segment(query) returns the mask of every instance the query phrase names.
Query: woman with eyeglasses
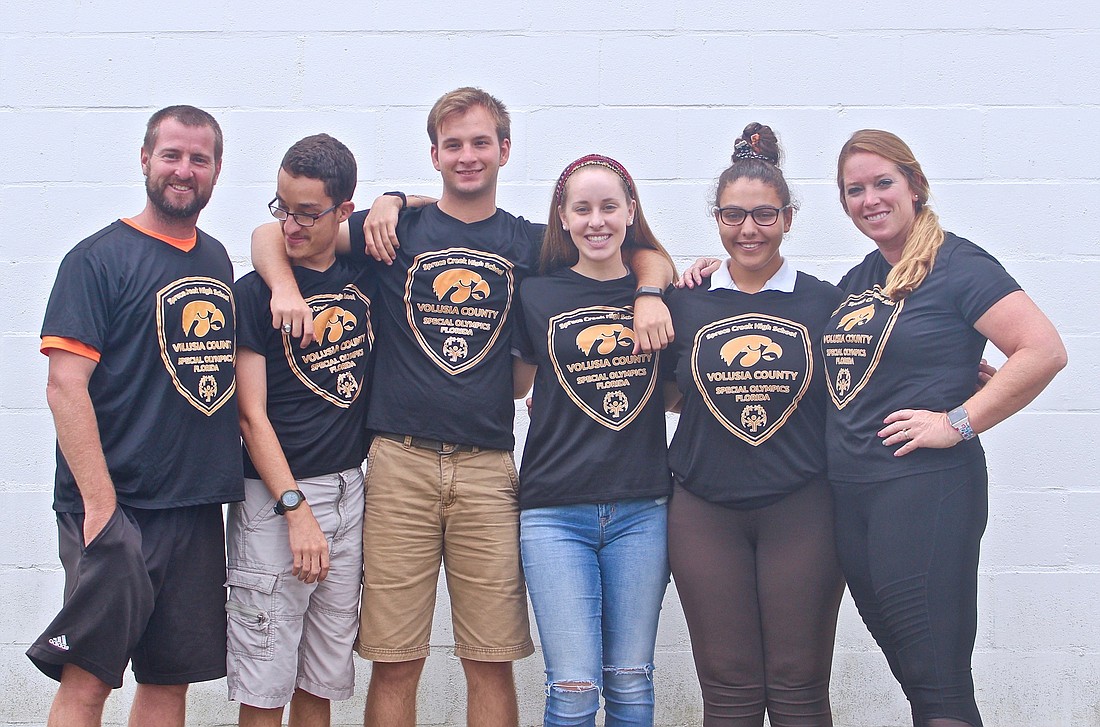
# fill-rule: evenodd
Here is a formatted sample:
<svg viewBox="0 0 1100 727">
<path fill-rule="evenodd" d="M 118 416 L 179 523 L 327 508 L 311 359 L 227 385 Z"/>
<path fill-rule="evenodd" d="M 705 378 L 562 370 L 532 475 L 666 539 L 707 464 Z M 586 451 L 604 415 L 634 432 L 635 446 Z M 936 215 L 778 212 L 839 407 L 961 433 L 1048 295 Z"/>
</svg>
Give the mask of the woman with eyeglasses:
<svg viewBox="0 0 1100 727">
<path fill-rule="evenodd" d="M 838 158 L 837 182 L 842 206 L 857 228 L 877 246 L 840 281 L 844 297 L 822 337 L 825 371 L 831 400 L 827 430 L 829 474 L 835 492 L 837 552 L 851 592 L 862 617 L 910 702 L 915 727 L 981 726 L 970 669 L 977 619 L 976 599 L 979 546 L 987 519 L 987 473 L 983 449 L 976 436 L 1013 414 L 1037 396 L 1066 362 L 1066 351 L 1053 325 L 994 258 L 971 242 L 943 230 L 929 205 L 929 182 L 909 147 L 893 133 L 862 129 L 849 138 Z M 977 393 L 973 383 L 988 339 L 1008 357 L 998 373 Z"/>
<path fill-rule="evenodd" d="M 544 725 L 594 725 L 602 693 L 607 727 L 651 727 L 654 719 L 653 661 L 659 613 L 669 578 L 666 542 L 667 501 L 671 483 L 667 466 L 664 400 L 658 378 L 659 353 L 635 353 L 634 302 L 637 295 L 663 292 L 640 287 L 625 263 L 636 250 L 649 249 L 669 257 L 645 221 L 634 181 L 621 163 L 594 153 L 574 161 L 564 169 L 555 188 L 541 254 L 540 275 L 524 281 L 521 288 L 522 316 L 513 340 L 516 395 L 524 396 L 534 380 L 531 420 L 520 471 L 520 536 L 523 567 L 541 642 L 547 680 Z"/>
<path fill-rule="evenodd" d="M 718 235 L 728 258 L 705 286 L 672 291 L 669 300 L 676 336 L 665 356 L 683 398 L 679 424 L 668 453 L 674 480 L 668 526 L 670 564 L 687 621 L 704 704 L 704 725 L 761 726 L 766 712 L 773 727 L 831 726 L 829 682 L 837 614 L 844 585 L 834 551 L 832 497 L 827 480 L 824 433 L 827 398 L 818 344 L 829 316 L 842 298 L 836 287 L 794 269 L 779 252 L 784 235 L 791 228 L 795 206 L 780 166 L 780 150 L 772 129 L 753 122 L 736 142 L 731 165 L 719 176 L 713 207 Z"/>
</svg>

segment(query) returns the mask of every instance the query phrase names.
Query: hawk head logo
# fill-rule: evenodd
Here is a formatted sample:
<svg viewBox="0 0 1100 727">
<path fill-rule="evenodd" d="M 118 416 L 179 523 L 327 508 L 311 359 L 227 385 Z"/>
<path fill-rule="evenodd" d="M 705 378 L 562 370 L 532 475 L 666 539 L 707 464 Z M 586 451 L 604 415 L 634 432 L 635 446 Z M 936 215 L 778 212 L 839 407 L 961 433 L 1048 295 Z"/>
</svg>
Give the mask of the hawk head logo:
<svg viewBox="0 0 1100 727">
<path fill-rule="evenodd" d="M 199 338 L 205 337 L 209 332 L 221 330 L 225 324 L 224 315 L 218 307 L 209 301 L 197 300 L 186 304 L 182 313 L 182 326 L 186 335 L 190 336 L 192 333 Z"/>
<path fill-rule="evenodd" d="M 857 326 L 863 325 L 873 319 L 875 312 L 874 304 L 868 304 L 843 316 L 836 327 L 848 331 Z"/>
<path fill-rule="evenodd" d="M 332 306 L 319 313 L 313 320 L 314 335 L 317 342 L 321 345 L 338 342 L 343 336 L 344 332 L 353 330 L 358 322 L 354 314 L 338 306 Z"/>
<path fill-rule="evenodd" d="M 732 366 L 735 360 L 744 368 L 752 367 L 760 361 L 772 361 L 780 358 L 783 354 L 782 348 L 766 336 L 755 334 L 736 337 L 726 342 L 720 349 L 720 356 L 728 366 Z"/>
<path fill-rule="evenodd" d="M 602 324 L 587 327 L 578 334 L 576 341 L 578 348 L 587 356 L 591 355 L 594 345 L 599 353 L 605 355 L 612 353 L 619 346 L 628 346 L 632 348 L 634 344 L 634 333 L 632 329 L 621 324 Z"/>
<path fill-rule="evenodd" d="M 490 288 L 487 282 L 478 274 L 467 269 L 457 268 L 442 273 L 436 277 L 433 283 L 433 289 L 439 301 L 449 294 L 449 301 L 455 304 L 460 304 L 472 298 L 474 301 L 483 300 L 489 296 Z"/>
</svg>

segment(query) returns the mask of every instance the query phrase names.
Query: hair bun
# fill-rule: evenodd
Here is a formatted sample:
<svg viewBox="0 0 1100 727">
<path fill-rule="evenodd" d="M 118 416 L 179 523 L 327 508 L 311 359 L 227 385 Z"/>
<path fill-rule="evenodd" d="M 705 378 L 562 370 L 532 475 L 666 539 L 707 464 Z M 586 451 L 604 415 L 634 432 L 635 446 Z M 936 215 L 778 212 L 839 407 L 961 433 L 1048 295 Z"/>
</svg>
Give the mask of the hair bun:
<svg viewBox="0 0 1100 727">
<path fill-rule="evenodd" d="M 778 166 L 780 159 L 780 152 L 776 135 L 770 127 L 756 122 L 753 122 L 746 126 L 740 138 L 735 141 L 733 154 L 730 159 L 735 162 L 741 159 L 759 159 Z"/>
</svg>

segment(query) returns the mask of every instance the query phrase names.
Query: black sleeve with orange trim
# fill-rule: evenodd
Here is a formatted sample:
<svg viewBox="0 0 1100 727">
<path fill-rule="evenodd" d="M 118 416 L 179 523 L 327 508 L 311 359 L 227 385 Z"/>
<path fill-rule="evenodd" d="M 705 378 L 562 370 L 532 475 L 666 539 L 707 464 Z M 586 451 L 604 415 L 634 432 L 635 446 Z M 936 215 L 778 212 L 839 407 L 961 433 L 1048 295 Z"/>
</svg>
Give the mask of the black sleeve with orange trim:
<svg viewBox="0 0 1100 727">
<path fill-rule="evenodd" d="M 99 363 L 101 356 L 100 352 L 94 348 L 75 339 L 57 336 L 43 336 L 40 345 L 40 352 L 48 356 L 53 349 L 63 350 L 89 359 Z"/>
<path fill-rule="evenodd" d="M 61 263 L 48 303 L 41 332 L 42 340 L 41 350 L 45 353 L 51 348 L 63 349 L 99 361 L 99 353 L 105 349 L 110 323 L 110 311 L 112 307 L 112 278 L 106 265 L 86 241 L 68 253 Z"/>
</svg>

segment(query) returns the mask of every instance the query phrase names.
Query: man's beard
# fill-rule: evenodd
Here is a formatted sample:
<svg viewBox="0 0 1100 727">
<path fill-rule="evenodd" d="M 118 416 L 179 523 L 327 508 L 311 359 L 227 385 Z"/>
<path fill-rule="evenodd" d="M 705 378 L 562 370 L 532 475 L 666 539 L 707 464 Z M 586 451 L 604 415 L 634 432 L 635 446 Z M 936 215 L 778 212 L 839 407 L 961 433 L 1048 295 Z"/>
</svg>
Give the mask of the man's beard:
<svg viewBox="0 0 1100 727">
<path fill-rule="evenodd" d="M 168 200 L 165 191 L 171 182 L 165 181 L 160 187 L 154 187 L 151 179 L 147 177 L 145 186 L 148 197 L 159 216 L 166 220 L 171 221 L 187 220 L 196 217 L 203 208 L 209 203 L 210 193 L 203 195 L 197 187 L 193 189 L 195 195 L 192 201 L 183 206 L 173 206 Z"/>
</svg>

